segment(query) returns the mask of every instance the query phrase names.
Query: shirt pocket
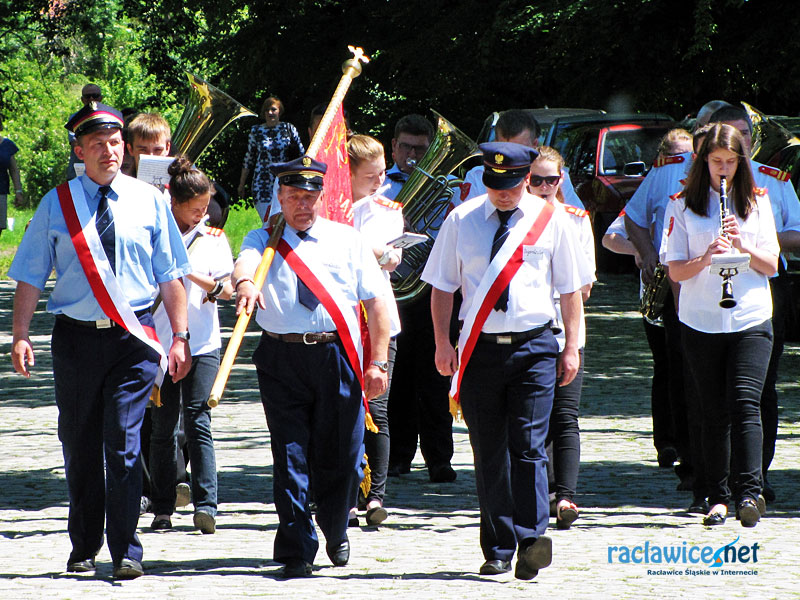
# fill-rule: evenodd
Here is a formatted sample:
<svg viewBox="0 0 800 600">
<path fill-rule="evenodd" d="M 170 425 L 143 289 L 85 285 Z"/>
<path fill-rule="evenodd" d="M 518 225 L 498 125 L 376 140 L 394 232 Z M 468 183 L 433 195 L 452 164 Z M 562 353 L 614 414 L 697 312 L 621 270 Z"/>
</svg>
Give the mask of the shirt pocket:
<svg viewBox="0 0 800 600">
<path fill-rule="evenodd" d="M 686 230 L 689 248 L 689 258 L 694 258 L 704 255 L 707 250 L 709 245 L 716 239 L 719 229 L 719 224 L 715 223 L 709 218 L 693 218 L 689 217 L 687 208 Z"/>
</svg>

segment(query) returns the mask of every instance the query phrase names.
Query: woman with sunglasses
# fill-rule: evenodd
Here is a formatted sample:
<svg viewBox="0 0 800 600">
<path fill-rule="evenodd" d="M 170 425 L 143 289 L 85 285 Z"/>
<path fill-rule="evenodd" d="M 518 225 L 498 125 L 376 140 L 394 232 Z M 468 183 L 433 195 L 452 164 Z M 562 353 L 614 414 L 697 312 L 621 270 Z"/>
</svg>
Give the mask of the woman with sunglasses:
<svg viewBox="0 0 800 600">
<path fill-rule="evenodd" d="M 574 501 L 576 491 L 580 459 L 580 434 L 578 420 L 583 371 L 583 355 L 586 337 L 584 316 L 582 312 L 579 338 L 580 367 L 575 379 L 566 386 L 556 385 L 546 444 L 548 456 L 548 478 L 552 499 L 555 492 L 554 511 L 557 529 L 568 529 L 579 516 L 578 508 Z M 576 236 L 594 271 L 595 259 L 594 241 L 587 211 L 564 203 L 562 189 L 564 161 L 560 154 L 551 147 L 543 146 L 538 149 L 539 155 L 531 166 L 529 192 L 544 199 L 565 211 L 575 226 Z M 561 352 L 565 343 L 563 329 L 555 334 Z M 557 293 L 554 298 L 557 318 L 556 325 L 561 321 L 559 298 Z M 591 288 L 591 283 L 582 288 L 583 301 L 587 301 Z"/>
<path fill-rule="evenodd" d="M 734 495 L 737 515 L 744 527 L 755 527 L 766 508 L 760 505 L 762 451 L 761 396 L 772 348 L 772 301 L 768 278 L 776 273 L 780 251 L 770 202 L 765 189 L 755 188 L 748 155 L 742 135 L 735 127 L 717 123 L 710 128 L 697 153 L 684 188 L 670 203 L 665 217 L 666 253 L 670 279 L 681 282 L 678 314 L 682 328 L 683 350 L 700 405 L 701 434 L 710 509 L 703 521 L 704 525 L 722 525 L 726 520 L 728 503 Z M 731 277 L 735 306 L 722 307 L 722 277 L 710 268 L 713 256 L 731 252 L 750 256 L 749 269 Z M 721 177 L 726 179 L 728 216 L 721 217 Z M 736 448 L 735 459 L 731 461 L 731 446 Z M 729 476 L 734 483 L 733 494 L 729 487 Z"/>
</svg>

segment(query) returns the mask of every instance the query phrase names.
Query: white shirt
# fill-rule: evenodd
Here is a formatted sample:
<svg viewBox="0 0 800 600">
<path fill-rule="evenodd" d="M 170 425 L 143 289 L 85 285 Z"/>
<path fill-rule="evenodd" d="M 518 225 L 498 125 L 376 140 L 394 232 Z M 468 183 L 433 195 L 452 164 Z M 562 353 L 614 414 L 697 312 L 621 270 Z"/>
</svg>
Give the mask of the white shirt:
<svg viewBox="0 0 800 600">
<path fill-rule="evenodd" d="M 184 244 L 188 249 L 189 258 L 192 268 L 192 273 L 216 278 L 230 275 L 233 269 L 233 262 L 230 247 L 223 230 L 209 227 L 202 223 L 188 231 L 182 236 Z M 193 356 L 207 354 L 221 347 L 221 343 L 217 303 L 206 301 L 207 292 L 184 276 L 183 282 L 186 289 L 187 299 L 188 324 L 190 335 L 189 346 Z M 153 315 L 159 339 L 168 350 L 172 335 L 168 316 L 162 303 Z"/>
<path fill-rule="evenodd" d="M 772 299 L 767 277 L 751 268 L 746 272 L 735 275 L 732 279 L 733 294 L 738 304 L 730 310 L 719 307 L 722 285 L 722 277 L 705 267 L 696 275 L 681 282 L 679 305 L 679 320 L 694 330 L 709 333 L 725 333 L 741 331 L 760 324 L 772 316 Z M 668 262 L 686 260 L 703 255 L 718 234 L 720 223 L 719 194 L 712 189 L 709 192 L 709 217 L 701 217 L 685 207 L 685 199 L 681 197 L 671 202 L 666 212 L 666 258 Z M 744 222 L 737 215 L 737 220 L 744 243 L 776 255 L 780 253 L 768 196 L 756 195 L 756 208 Z"/>
<path fill-rule="evenodd" d="M 484 165 L 478 165 L 468 171 L 461 186 L 461 193 L 460 198 L 461 202 L 483 195 L 487 193 L 486 187 L 482 180 L 484 169 Z M 562 168 L 562 192 L 566 204 L 582 209 L 586 208 L 575 191 L 570 179 L 568 171 Z"/>
<path fill-rule="evenodd" d="M 353 205 L 353 225 L 364 237 L 371 247 L 381 247 L 403 234 L 404 225 L 401 205 L 382 196 L 371 195 L 361 199 Z M 384 297 L 386 301 L 390 320 L 390 336 L 393 337 L 400 333 L 401 325 L 397 305 L 391 285 L 389 271 L 380 269 L 387 283 L 387 289 Z M 393 251 L 400 253 L 401 249 Z"/>
<path fill-rule="evenodd" d="M 587 211 L 581 209 L 555 202 L 556 209 L 565 212 L 568 220 L 574 228 L 574 233 L 586 258 L 586 265 L 590 268 L 590 272 L 583 274 L 583 279 L 590 283 L 596 281 L 595 245 L 592 229 Z M 555 337 L 559 345 L 559 350 L 563 351 L 566 344 L 566 333 L 563 326 L 559 294 L 555 292 L 554 299 L 556 314 L 555 324 L 559 330 Z M 584 348 L 586 343 L 586 332 L 583 302 L 581 302 L 580 309 L 579 332 L 578 338 L 579 348 Z"/>
<path fill-rule="evenodd" d="M 648 173 L 631 198 L 625 206 L 625 213 L 634 223 L 643 228 L 648 229 L 655 222 L 652 239 L 653 246 L 658 254 L 661 247 L 662 239 L 661 233 L 664 229 L 665 213 L 670 202 L 670 197 L 679 192 L 683 189 L 683 181 L 687 175 L 692 163 L 692 153 L 688 152 L 666 158 L 667 163 L 659 166 L 658 161 Z"/>
<path fill-rule="evenodd" d="M 349 310 L 355 311 L 359 301 L 384 296 L 386 283 L 369 244 L 353 227 L 318 217 L 312 226 L 307 230 L 309 237 L 299 243 L 313 245 L 319 263 L 326 268 L 336 283 L 338 292 L 348 301 L 348 306 L 339 306 L 343 312 Z M 311 312 L 298 301 L 296 274 L 277 251 L 262 289 L 267 309 L 257 309 L 256 322 L 265 330 L 276 333 L 332 332 L 336 330 L 335 323 L 321 303 Z M 244 261 L 254 269 L 258 265 L 269 238 L 267 230 L 264 228 L 250 231 L 244 238 L 237 262 Z M 296 231 L 287 224 L 286 229 Z"/>
<path fill-rule="evenodd" d="M 576 240 L 574 229 L 563 211 L 555 211 L 535 245 L 523 247 L 523 264 L 510 282 L 508 310 L 504 312 L 492 310 L 481 331 L 488 333 L 499 333 L 527 331 L 555 319 L 553 292 L 568 293 L 578 291 L 587 281 L 581 276 L 590 270 Z M 473 302 L 481 302 L 484 298 L 476 299 L 475 293 L 489 265 L 492 243 L 499 221 L 495 208 L 486 195 L 462 203 L 450 213 L 442 226 L 422 275 L 422 279 L 438 289 L 451 293 L 460 288 L 464 299 L 459 316 L 464 320 Z M 525 193 L 520 201 L 517 212 L 510 217 L 509 226 L 512 230 L 524 214 L 537 214 L 546 203 L 542 199 Z"/>
</svg>

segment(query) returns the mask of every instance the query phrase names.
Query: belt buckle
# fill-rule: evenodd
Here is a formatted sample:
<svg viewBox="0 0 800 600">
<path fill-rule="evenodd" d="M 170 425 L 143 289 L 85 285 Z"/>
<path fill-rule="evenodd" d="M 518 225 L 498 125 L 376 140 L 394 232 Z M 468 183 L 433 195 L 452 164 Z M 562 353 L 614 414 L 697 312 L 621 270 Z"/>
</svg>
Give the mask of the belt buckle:
<svg viewBox="0 0 800 600">
<path fill-rule="evenodd" d="M 95 323 L 95 327 L 98 329 L 104 329 L 111 328 L 113 325 L 112 319 L 106 318 L 104 319 L 96 320 Z"/>
<path fill-rule="evenodd" d="M 512 342 L 512 336 L 508 335 L 497 335 L 496 338 L 496 344 L 510 345 Z"/>
<path fill-rule="evenodd" d="M 307 336 L 312 335 L 315 333 L 313 332 L 304 332 L 302 335 L 302 340 L 305 345 L 314 345 L 318 343 L 318 341 L 309 341 L 307 337 Z"/>
</svg>

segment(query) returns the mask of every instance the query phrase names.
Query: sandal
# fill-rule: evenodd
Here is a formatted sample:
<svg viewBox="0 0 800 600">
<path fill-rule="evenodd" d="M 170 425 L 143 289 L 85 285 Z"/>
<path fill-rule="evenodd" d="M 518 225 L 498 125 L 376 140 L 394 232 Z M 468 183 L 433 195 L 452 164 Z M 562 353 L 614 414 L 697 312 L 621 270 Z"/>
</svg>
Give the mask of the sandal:
<svg viewBox="0 0 800 600">
<path fill-rule="evenodd" d="M 557 510 L 556 525 L 558 530 L 569 530 L 572 524 L 579 516 L 578 507 L 570 500 L 563 499 L 558 503 Z"/>
</svg>

